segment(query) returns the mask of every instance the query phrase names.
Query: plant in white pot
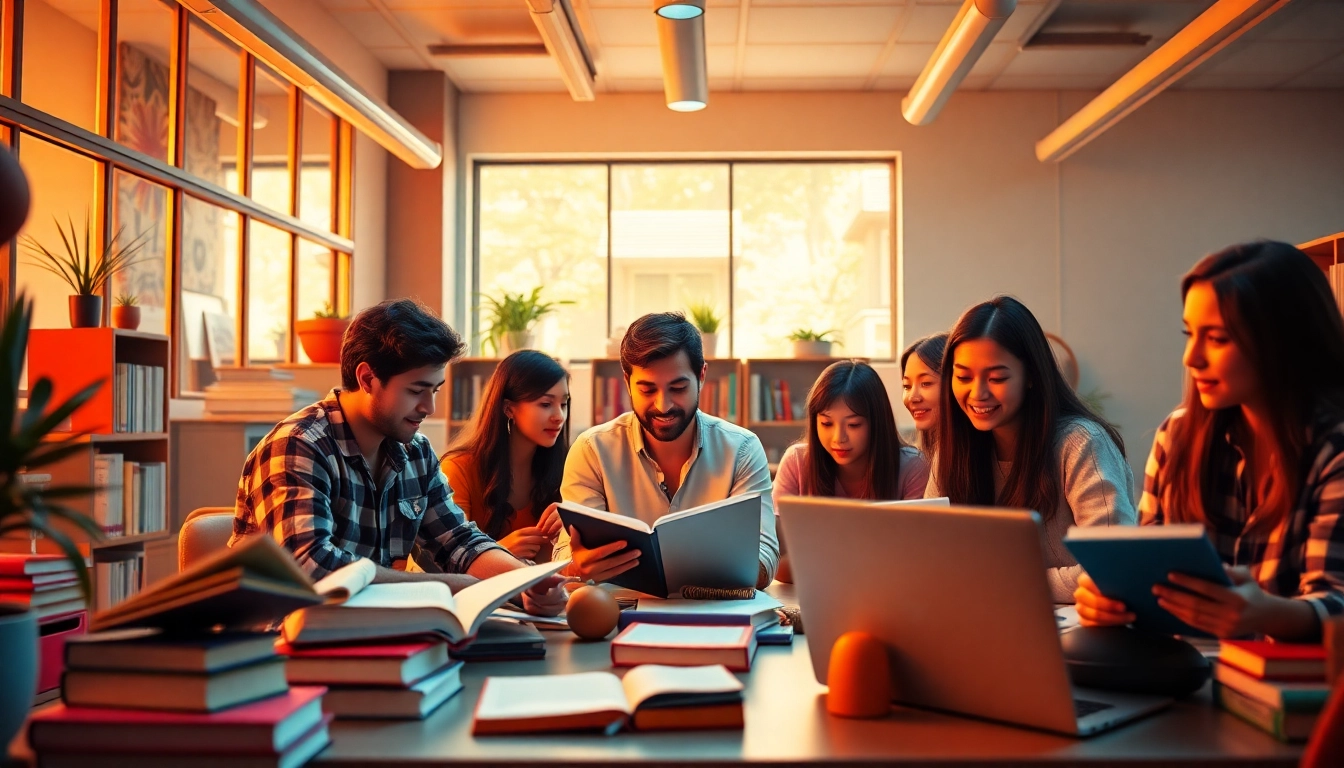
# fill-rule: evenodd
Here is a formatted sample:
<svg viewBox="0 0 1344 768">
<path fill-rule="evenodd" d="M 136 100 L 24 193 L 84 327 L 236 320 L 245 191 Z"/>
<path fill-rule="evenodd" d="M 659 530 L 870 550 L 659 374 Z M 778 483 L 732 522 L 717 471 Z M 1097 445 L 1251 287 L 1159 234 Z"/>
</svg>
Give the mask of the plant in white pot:
<svg viewBox="0 0 1344 768">
<path fill-rule="evenodd" d="M 483 298 L 488 304 L 488 315 L 483 319 L 487 324 L 483 331 L 485 341 L 502 357 L 522 349 L 532 348 L 535 340 L 533 329 L 539 318 L 555 311 L 558 306 L 576 303 L 570 300 L 541 302 L 541 287 L 536 287 L 530 294 L 503 292 L 501 300 L 487 296 Z"/>
<path fill-rule="evenodd" d="M 832 355 L 833 340 L 825 338 L 836 333 L 832 330 L 817 332 L 809 328 L 796 329 L 787 338 L 792 342 L 794 358 L 826 358 Z"/>
<path fill-rule="evenodd" d="M 688 306 L 691 322 L 699 331 L 701 336 L 704 358 L 716 358 L 717 333 L 722 321 L 722 317 L 717 312 L 715 307 L 707 303 L 697 302 Z"/>
<path fill-rule="evenodd" d="M 73 454 L 90 449 L 80 433 L 56 433 L 61 439 L 52 439 L 54 431 L 97 392 L 103 381 L 90 385 L 59 404 L 52 404 L 53 384 L 47 377 L 30 383 L 26 411 L 18 415 L 19 385 L 32 317 L 32 303 L 21 293 L 2 319 L 0 330 L 0 425 L 6 426 L 0 441 L 0 537 L 35 532 L 56 545 L 73 566 L 86 600 L 91 595 L 91 584 L 84 557 L 67 531 L 73 526 L 91 541 L 102 538 L 102 528 L 87 516 L 65 505 L 68 501 L 90 495 L 95 489 L 83 486 L 44 487 L 25 483 L 23 476 L 40 471 Z M 37 622 L 26 604 L 0 602 L 0 658 L 5 666 L 0 678 L 0 748 L 9 743 L 26 718 L 34 697 L 37 677 Z"/>
<path fill-rule="evenodd" d="M 82 237 L 78 234 L 72 219 L 68 220 L 69 228 L 65 228 L 58 219 L 54 219 L 62 243 L 63 253 L 54 252 L 30 235 L 25 235 L 19 239 L 32 258 L 30 264 L 56 275 L 69 285 L 74 293 L 68 298 L 71 328 L 98 327 L 102 324 L 103 292 L 108 281 L 117 273 L 139 262 L 134 256 L 148 243 L 147 231 L 123 244 L 124 227 L 119 227 L 104 248 L 95 254 L 91 223 L 87 218 Z"/>
</svg>

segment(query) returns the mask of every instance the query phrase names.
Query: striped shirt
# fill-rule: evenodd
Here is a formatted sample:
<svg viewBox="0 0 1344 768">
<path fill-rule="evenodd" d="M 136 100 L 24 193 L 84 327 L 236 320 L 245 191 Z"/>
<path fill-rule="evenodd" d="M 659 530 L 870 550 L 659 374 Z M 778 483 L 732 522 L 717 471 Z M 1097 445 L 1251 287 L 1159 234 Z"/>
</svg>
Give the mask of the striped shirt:
<svg viewBox="0 0 1344 768">
<path fill-rule="evenodd" d="M 1221 453 L 1223 460 L 1216 470 L 1214 490 L 1223 506 L 1206 525 L 1210 538 L 1223 561 L 1232 566 L 1246 566 L 1266 593 L 1309 601 L 1321 619 L 1344 612 L 1344 422 L 1323 422 L 1311 430 L 1303 489 L 1284 523 L 1271 531 L 1248 530 L 1249 512 L 1244 474 L 1246 458 L 1230 431 L 1222 437 L 1232 449 Z M 1180 408 L 1167 417 L 1157 431 L 1151 455 L 1146 465 L 1144 487 L 1139 507 L 1141 525 L 1162 524 L 1171 505 L 1170 495 L 1172 487 L 1163 473 L 1169 449 L 1169 426 L 1185 412 Z"/>
<path fill-rule="evenodd" d="M 364 556 L 387 568 L 408 557 L 416 543 L 446 573 L 465 573 L 479 554 L 499 546 L 465 517 L 455 503 L 428 438 L 418 432 L 408 445 L 385 439 L 381 477 L 377 483 L 342 412 L 336 388 L 324 399 L 282 420 L 247 457 L 238 489 L 231 547 L 245 536 L 266 530 L 295 557 L 303 569 L 317 579 Z"/>
</svg>

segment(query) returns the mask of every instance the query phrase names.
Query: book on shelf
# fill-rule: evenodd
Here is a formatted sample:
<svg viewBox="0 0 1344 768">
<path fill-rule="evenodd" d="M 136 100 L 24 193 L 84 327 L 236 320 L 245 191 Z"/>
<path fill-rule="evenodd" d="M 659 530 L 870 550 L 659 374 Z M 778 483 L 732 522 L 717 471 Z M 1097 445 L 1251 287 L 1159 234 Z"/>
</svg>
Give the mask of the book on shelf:
<svg viewBox="0 0 1344 768">
<path fill-rule="evenodd" d="M 741 728 L 743 724 L 743 684 L 722 666 L 686 667 L 646 665 L 632 669 L 621 679 L 608 672 L 486 678 L 473 718 L 472 733 L 478 735 L 573 731 L 598 731 L 611 734 L 628 725 L 638 730 Z"/>
<path fill-rule="evenodd" d="M 433 581 L 373 585 L 374 567 L 371 561 L 362 559 L 329 574 L 316 584 L 317 592 L 329 596 L 329 602 L 294 611 L 283 622 L 283 637 L 291 646 L 437 634 L 455 645 L 470 639 L 493 611 L 514 596 L 552 575 L 568 564 L 568 560 L 530 566 L 498 574 L 453 593 L 444 583 Z"/>
<path fill-rule="evenodd" d="M 1291 682 L 1259 679 L 1227 664 L 1219 663 L 1214 665 L 1214 678 L 1217 683 L 1232 689 L 1245 696 L 1274 708 L 1294 712 L 1317 712 L 1324 707 L 1331 690 L 1329 684 L 1322 679 L 1314 682 Z"/>
<path fill-rule="evenodd" d="M 273 634 L 261 632 L 226 632 L 177 636 L 164 634 L 158 628 L 135 628 L 93 633 L 70 638 L 65 645 L 65 662 L 67 669 L 81 670 L 153 672 L 176 672 L 206 674 L 244 666 L 276 657 L 275 638 Z"/>
<path fill-rule="evenodd" d="M 1326 676 L 1327 655 L 1324 646 L 1317 644 L 1307 644 L 1241 640 L 1231 640 L 1220 643 L 1219 661 L 1257 678 L 1290 681 L 1323 681 Z"/>
<path fill-rule="evenodd" d="M 123 499 L 124 456 L 119 453 L 97 453 L 94 457 L 94 477 L 93 518 L 101 527 L 105 536 L 112 537 L 124 534 L 125 503 Z"/>
<path fill-rule="evenodd" d="M 122 529 L 125 535 L 136 535 L 161 531 L 166 529 L 167 472 L 165 462 L 122 461 L 123 480 L 121 495 L 123 502 Z"/>
<path fill-rule="evenodd" d="M 121 433 L 146 432 L 164 432 L 164 413 L 166 378 L 165 368 L 161 366 L 150 366 L 128 363 L 116 363 L 114 370 L 113 404 L 114 414 L 114 432 Z"/>
<path fill-rule="evenodd" d="M 1177 572 L 1225 586 L 1232 586 L 1221 560 L 1200 524 L 1174 524 L 1157 526 L 1071 527 L 1063 539 L 1063 543 L 1093 580 L 1102 594 L 1123 602 L 1136 617 L 1135 627 L 1162 633 L 1198 636 L 1209 636 L 1182 621 L 1161 607 L 1152 591 L 1154 585 L 1174 586 L 1168 581 L 1168 573 Z"/>
<path fill-rule="evenodd" d="M 112 561 L 99 561 L 94 563 L 95 579 L 94 611 L 100 611 L 108 609 L 138 594 L 141 589 L 143 559 L 138 555 L 131 558 Z"/>
<path fill-rule="evenodd" d="M 221 366 L 213 369 L 218 383 L 227 384 L 259 383 L 264 384 L 271 384 L 275 382 L 291 382 L 294 378 L 293 373 L 286 370 L 270 367 L 251 367 Z"/>
<path fill-rule="evenodd" d="M 1320 713 L 1316 711 L 1287 711 L 1246 695 L 1228 686 L 1214 682 L 1213 698 L 1222 708 L 1282 741 L 1296 741 L 1309 739 Z"/>
<path fill-rule="evenodd" d="M 297 739 L 293 745 L 279 753 L 262 751 L 250 752 L 233 752 L 200 751 L 185 753 L 178 753 L 159 750 L 154 742 L 146 742 L 136 745 L 134 751 L 118 752 L 61 752 L 49 751 L 39 754 L 38 764 L 43 768 L 180 768 L 186 764 L 194 768 L 301 768 L 331 743 L 328 727 L 332 717 L 325 714 L 320 721 Z"/>
<path fill-rule="evenodd" d="M 754 588 L 758 572 L 761 504 L 759 494 L 746 494 L 664 515 L 651 525 L 637 519 L 590 508 L 573 502 L 560 502 L 558 512 L 565 527 L 578 529 L 585 546 L 592 549 L 619 540 L 640 551 L 639 566 L 610 579 L 611 583 L 658 597 L 679 596 L 682 586 L 733 588 Z"/>
<path fill-rule="evenodd" d="M 594 376 L 594 410 L 593 419 L 595 423 L 605 423 L 632 409 L 628 390 L 625 385 L 624 376 Z"/>
<path fill-rule="evenodd" d="M 195 712 L 214 712 L 244 703 L 275 696 L 288 690 L 283 659 L 273 659 L 217 672 L 197 673 L 88 670 L 68 669 L 62 677 L 62 697 L 67 705 Z"/>
<path fill-rule="evenodd" d="M 331 687 L 324 700 L 324 709 L 338 718 L 423 719 L 462 689 L 460 675 L 462 662 L 455 662 L 405 687 Z"/>
<path fill-rule="evenodd" d="M 732 671 L 749 672 L 757 647 L 755 628 L 751 626 L 703 626 L 635 623 L 628 626 L 613 639 L 610 645 L 612 663 L 616 666 L 626 667 L 650 664 L 677 666 L 721 665 Z"/>
<path fill-rule="evenodd" d="M 283 643 L 278 646 L 279 652 L 286 657 L 286 675 L 291 685 L 329 685 L 408 686 L 423 679 L 449 664 L 448 644 L 441 640 L 409 640 L 404 642 L 377 644 L 355 644 L 308 647 L 294 647 Z"/>
<path fill-rule="evenodd" d="M 757 591 L 753 598 L 742 600 L 638 599 L 635 607 L 621 612 L 619 624 L 622 629 L 636 622 L 662 624 L 740 626 L 764 627 L 779 621 L 778 610 L 783 607 L 783 603 L 763 591 Z"/>
<path fill-rule="evenodd" d="M 152 745 L 156 753 L 188 755 L 198 753 L 247 754 L 281 754 L 292 748 L 311 730 L 323 722 L 322 699 L 326 688 L 295 686 L 278 695 L 214 713 L 179 712 L 98 707 L 77 707 L 59 703 L 36 712 L 31 717 L 28 734 L 30 745 L 38 753 L 61 752 L 86 753 L 102 752 L 125 753 Z"/>
</svg>

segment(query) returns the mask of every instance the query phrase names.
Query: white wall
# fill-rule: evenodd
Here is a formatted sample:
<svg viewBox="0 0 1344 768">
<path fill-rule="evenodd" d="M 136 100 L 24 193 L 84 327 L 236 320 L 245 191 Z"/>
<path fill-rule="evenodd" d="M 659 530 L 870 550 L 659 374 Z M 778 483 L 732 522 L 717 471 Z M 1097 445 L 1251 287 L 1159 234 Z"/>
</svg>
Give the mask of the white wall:
<svg viewBox="0 0 1344 768">
<path fill-rule="evenodd" d="M 902 341 L 947 328 L 966 306 L 1000 292 L 1015 294 L 1030 306 L 1046 329 L 1062 334 L 1081 360 L 1084 391 L 1097 386 L 1111 394 L 1105 412 L 1123 429 L 1132 465 L 1141 472 L 1154 428 L 1179 399 L 1181 343 L 1177 278 L 1204 252 L 1259 235 L 1299 242 L 1344 229 L 1344 101 L 1337 92 L 1173 92 L 1161 95 L 1062 164 L 1045 166 L 1034 159 L 1033 144 L 1089 98 L 1084 93 L 988 92 L 957 94 L 933 125 L 914 129 L 900 118 L 898 93 L 716 93 L 704 113 L 670 113 L 659 94 L 601 94 L 593 104 L 578 104 L 561 95 L 464 94 L 460 100 L 458 150 L 464 160 L 473 156 L 739 156 L 749 153 L 901 153 L 903 300 L 899 309 Z"/>
</svg>

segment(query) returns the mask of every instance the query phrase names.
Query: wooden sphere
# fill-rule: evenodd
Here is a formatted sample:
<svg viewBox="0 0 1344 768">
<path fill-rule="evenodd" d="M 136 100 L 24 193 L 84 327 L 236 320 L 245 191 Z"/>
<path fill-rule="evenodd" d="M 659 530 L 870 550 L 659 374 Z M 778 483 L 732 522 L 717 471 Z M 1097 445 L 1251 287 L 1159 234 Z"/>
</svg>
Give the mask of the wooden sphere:
<svg viewBox="0 0 1344 768">
<path fill-rule="evenodd" d="M 568 625 L 578 637 L 588 640 L 602 640 L 617 626 L 620 612 L 617 602 L 609 593 L 597 586 L 581 586 L 573 592 L 568 599 L 566 612 Z"/>
<path fill-rule="evenodd" d="M 28 215 L 30 203 L 30 195 L 27 180 L 15 157 L 4 147 L 0 145 L 0 242 L 7 241 L 19 231 Z"/>
<path fill-rule="evenodd" d="M 864 632 L 852 631 L 840 636 L 833 645 L 829 661 L 827 707 L 829 714 L 851 718 L 876 718 L 886 716 L 890 711 L 892 696 L 890 665 L 887 648 L 877 637 Z"/>
</svg>

